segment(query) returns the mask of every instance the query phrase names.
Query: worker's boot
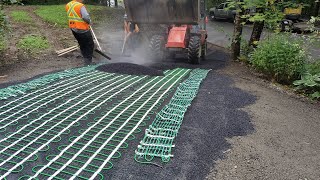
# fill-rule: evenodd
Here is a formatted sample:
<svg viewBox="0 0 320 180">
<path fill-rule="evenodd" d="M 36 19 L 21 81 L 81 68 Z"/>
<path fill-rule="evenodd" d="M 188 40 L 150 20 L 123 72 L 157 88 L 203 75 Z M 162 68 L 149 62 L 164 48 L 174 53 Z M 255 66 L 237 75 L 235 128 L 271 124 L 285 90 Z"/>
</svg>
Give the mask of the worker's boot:
<svg viewBox="0 0 320 180">
<path fill-rule="evenodd" d="M 84 64 L 86 65 L 90 65 L 92 63 L 92 59 L 90 58 L 84 58 Z"/>
</svg>

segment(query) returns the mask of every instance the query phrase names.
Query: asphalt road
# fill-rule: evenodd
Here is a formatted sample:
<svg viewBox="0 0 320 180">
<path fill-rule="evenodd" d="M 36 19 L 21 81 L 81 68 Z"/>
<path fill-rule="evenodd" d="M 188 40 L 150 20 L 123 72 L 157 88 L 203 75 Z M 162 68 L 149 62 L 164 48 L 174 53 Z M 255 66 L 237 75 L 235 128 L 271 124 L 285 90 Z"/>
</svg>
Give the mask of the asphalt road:
<svg viewBox="0 0 320 180">
<path fill-rule="evenodd" d="M 230 47 L 232 38 L 233 31 L 234 25 L 233 27 L 233 23 L 224 21 L 225 20 L 217 20 L 213 21 L 209 21 L 207 25 L 208 35 L 208 41 L 219 46 L 226 47 L 226 48 Z M 319 47 L 320 42 L 318 42 L 317 45 L 313 45 L 310 47 L 306 47 L 307 50 L 315 60 L 320 60 L 320 45 Z M 251 38 L 250 37 L 252 30 L 252 24 L 248 24 L 244 26 L 243 31 L 243 36 L 247 41 Z M 265 38 L 274 34 L 268 30 L 264 30 L 261 38 Z M 292 37 L 297 38 L 301 36 L 302 35 L 298 35 L 294 34 L 297 35 Z M 306 40 L 306 45 L 308 42 L 308 40 Z"/>
<path fill-rule="evenodd" d="M 209 21 L 207 25 L 208 37 L 208 41 L 219 46 L 226 47 L 230 47 L 233 33 L 233 29 L 234 27 L 232 22 L 230 22 L 222 20 L 217 20 L 213 21 Z M 250 38 L 250 37 L 252 29 L 251 25 L 245 25 L 243 29 L 243 37 L 245 37 L 248 41 Z"/>
</svg>

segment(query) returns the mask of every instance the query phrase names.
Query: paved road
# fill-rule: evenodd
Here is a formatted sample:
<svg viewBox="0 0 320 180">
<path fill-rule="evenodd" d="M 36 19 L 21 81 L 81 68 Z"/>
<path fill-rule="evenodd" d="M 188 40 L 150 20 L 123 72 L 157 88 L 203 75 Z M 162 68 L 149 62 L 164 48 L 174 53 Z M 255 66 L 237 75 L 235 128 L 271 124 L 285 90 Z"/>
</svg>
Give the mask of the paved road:
<svg viewBox="0 0 320 180">
<path fill-rule="evenodd" d="M 233 23 L 227 22 L 220 20 L 222 21 L 209 21 L 208 26 L 207 24 L 208 36 L 208 41 L 214 44 L 224 47 L 230 47 L 233 31 Z M 314 46 L 310 48 L 308 48 L 308 49 L 314 59 L 319 60 L 320 60 L 320 46 Z M 243 29 L 243 36 L 247 41 L 251 38 L 250 37 L 252 30 L 252 24 L 248 24 L 250 25 L 245 25 Z M 262 38 L 269 37 L 267 36 L 272 36 L 272 33 L 265 30 L 262 35 Z"/>
<path fill-rule="evenodd" d="M 233 23 L 229 22 L 227 22 L 220 20 L 222 21 L 209 21 L 208 25 L 207 23 L 208 37 L 208 41 L 214 44 L 224 47 L 229 47 L 231 43 L 233 32 L 233 27 L 234 29 Z M 249 40 L 250 36 L 252 30 L 251 27 L 246 25 L 243 30 L 243 34 L 245 38 Z"/>
</svg>

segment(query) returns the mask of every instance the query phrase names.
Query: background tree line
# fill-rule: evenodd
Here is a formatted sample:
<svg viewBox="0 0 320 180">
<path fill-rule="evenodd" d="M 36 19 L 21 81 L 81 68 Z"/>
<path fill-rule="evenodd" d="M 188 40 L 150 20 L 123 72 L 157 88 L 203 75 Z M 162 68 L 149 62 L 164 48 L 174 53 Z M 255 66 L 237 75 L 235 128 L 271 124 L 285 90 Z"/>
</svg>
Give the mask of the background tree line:
<svg viewBox="0 0 320 180">
<path fill-rule="evenodd" d="M 65 4 L 71 1 L 69 0 L 0 0 L 1 3 L 4 4 L 20 3 L 27 5 L 46 5 L 61 4 Z M 85 3 L 88 4 L 97 4 L 106 5 L 110 5 L 110 0 L 85 0 Z M 118 6 L 118 0 L 114 0 L 115 4 L 115 6 Z"/>
<path fill-rule="evenodd" d="M 320 6 L 319 0 L 286 0 L 283 2 L 289 2 L 297 4 L 303 3 L 305 5 L 302 12 L 303 15 L 308 17 L 313 16 L 318 16 L 319 14 L 319 4 Z M 228 1 L 226 0 L 207 0 L 207 5 L 208 9 L 220 4 L 221 3 Z"/>
<path fill-rule="evenodd" d="M 4 3 L 9 4 L 15 2 L 22 3 L 28 5 L 39 5 L 60 4 L 64 4 L 70 1 L 71 0 L 0 0 L 1 3 Z M 303 10 L 303 14 L 307 16 L 312 16 L 310 15 L 317 16 L 319 13 L 319 1 L 317 4 L 317 0 L 294 0 L 290 2 L 293 2 L 298 4 L 300 3 L 307 4 L 307 5 Z M 91 4 L 93 4 L 110 5 L 110 0 L 89 0 L 84 3 Z M 207 0 L 207 5 L 208 9 L 213 7 L 221 3 L 226 2 L 226 0 Z M 118 5 L 118 0 L 114 0 L 116 8 Z"/>
</svg>

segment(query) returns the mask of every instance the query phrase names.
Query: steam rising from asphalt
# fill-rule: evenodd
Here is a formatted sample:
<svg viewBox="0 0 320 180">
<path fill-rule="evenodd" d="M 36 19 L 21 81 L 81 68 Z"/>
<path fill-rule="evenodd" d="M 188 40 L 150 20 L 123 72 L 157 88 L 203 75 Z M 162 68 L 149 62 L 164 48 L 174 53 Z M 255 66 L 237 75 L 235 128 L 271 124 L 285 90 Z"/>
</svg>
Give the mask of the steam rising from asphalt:
<svg viewBox="0 0 320 180">
<path fill-rule="evenodd" d="M 124 39 L 124 32 L 122 28 L 118 31 L 105 29 L 105 27 L 101 28 L 98 27 L 94 29 L 97 36 L 99 42 L 104 52 L 108 53 L 106 54 L 111 54 L 112 60 L 110 61 L 106 60 L 98 55 L 94 54 L 97 58 L 98 57 L 96 61 L 99 62 L 104 62 L 117 63 L 121 62 L 132 63 L 142 65 L 147 65 L 152 63 L 151 58 L 148 58 L 148 38 L 143 35 L 143 33 L 140 33 L 140 36 L 142 36 L 142 41 L 137 41 L 141 43 L 137 43 L 132 46 L 136 47 L 134 50 L 128 49 L 125 55 L 121 55 L 122 48 Z"/>
</svg>

